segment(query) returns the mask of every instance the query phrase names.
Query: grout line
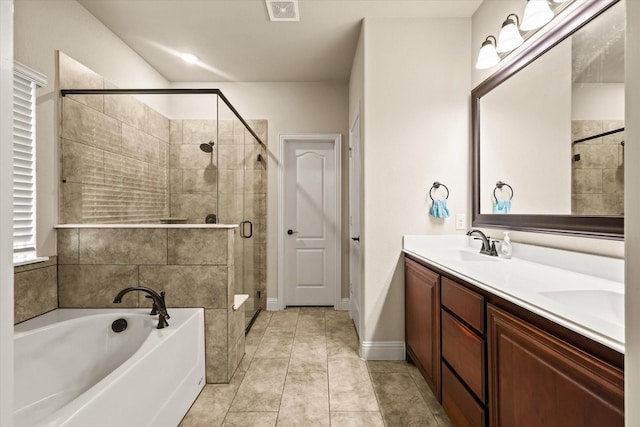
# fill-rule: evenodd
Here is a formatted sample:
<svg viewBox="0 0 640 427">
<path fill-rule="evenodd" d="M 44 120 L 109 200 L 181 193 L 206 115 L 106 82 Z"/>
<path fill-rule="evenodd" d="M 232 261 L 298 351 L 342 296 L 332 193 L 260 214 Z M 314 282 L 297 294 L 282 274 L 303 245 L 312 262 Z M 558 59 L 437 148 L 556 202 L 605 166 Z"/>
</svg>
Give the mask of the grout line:
<svg viewBox="0 0 640 427">
<path fill-rule="evenodd" d="M 280 416 L 280 410 L 282 405 L 282 401 L 284 394 L 288 376 L 289 376 L 289 371 L 293 350 L 293 346 L 297 330 L 298 323 L 300 316 L 299 309 L 296 313 L 296 324 L 294 328 L 292 341 L 291 345 L 291 349 L 289 354 L 289 358 L 286 371 L 282 390 L 276 418 L 276 427 Z"/>
<path fill-rule="evenodd" d="M 436 423 L 439 427 L 450 427 L 450 424 L 441 424 L 438 419 L 438 418 L 425 398 L 413 375 L 409 372 L 407 373 L 416 387 L 421 398 L 425 404 L 429 412 L 432 416 Z M 429 392 L 433 394 L 432 390 L 429 388 Z M 446 414 L 444 411 L 443 409 L 443 413 Z M 441 406 L 439 402 L 437 403 Z M 408 366 L 408 362 L 406 362 L 407 364 Z M 434 394 L 434 398 L 435 400 L 435 396 Z M 421 372 L 420 375 L 422 375 Z"/>
<path fill-rule="evenodd" d="M 253 363 L 255 357 L 255 353 L 254 353 L 249 364 L 246 370 L 242 373 L 243 377 L 235 390 L 233 394 L 233 398 L 232 398 L 228 408 L 227 409 L 223 419 L 223 425 L 226 420 L 228 416 L 233 403 L 237 395 L 239 390 L 246 378 L 246 374 L 248 373 L 250 368 Z M 266 331 L 266 329 L 271 321 L 271 317 L 270 317 L 266 327 L 262 333 L 261 339 L 256 348 L 256 352 L 261 343 Z M 262 412 L 272 412 L 270 411 L 259 411 Z M 238 372 L 236 368 L 236 374 Z M 245 353 L 246 356 L 246 350 Z"/>
<path fill-rule="evenodd" d="M 378 407 L 378 411 L 382 420 L 384 425 L 386 426 L 387 424 L 385 417 L 383 413 L 382 407 L 378 393 L 374 384 L 374 382 L 369 365 L 365 359 L 365 363 L 371 384 Z"/>
<path fill-rule="evenodd" d="M 329 366 L 329 353 L 328 349 L 327 328 L 327 320 L 326 315 L 327 311 L 323 311 L 324 328 L 325 348 L 326 359 L 325 360 L 326 364 L 327 386 L 328 407 L 329 409 L 329 426 L 331 427 L 332 423 L 331 416 L 331 394 Z"/>
</svg>

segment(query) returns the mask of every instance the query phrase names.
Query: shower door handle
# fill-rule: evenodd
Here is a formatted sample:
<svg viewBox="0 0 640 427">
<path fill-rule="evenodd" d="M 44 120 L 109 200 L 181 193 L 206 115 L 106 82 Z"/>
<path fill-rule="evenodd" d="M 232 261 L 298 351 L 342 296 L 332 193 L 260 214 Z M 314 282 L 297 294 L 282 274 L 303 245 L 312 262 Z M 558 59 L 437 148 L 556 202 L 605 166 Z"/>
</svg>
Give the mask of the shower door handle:
<svg viewBox="0 0 640 427">
<path fill-rule="evenodd" d="M 240 223 L 240 236 L 243 238 L 251 238 L 253 234 L 253 225 L 251 221 L 245 220 Z M 249 231 L 248 235 L 245 231 L 246 229 L 246 225 L 249 225 Z"/>
</svg>

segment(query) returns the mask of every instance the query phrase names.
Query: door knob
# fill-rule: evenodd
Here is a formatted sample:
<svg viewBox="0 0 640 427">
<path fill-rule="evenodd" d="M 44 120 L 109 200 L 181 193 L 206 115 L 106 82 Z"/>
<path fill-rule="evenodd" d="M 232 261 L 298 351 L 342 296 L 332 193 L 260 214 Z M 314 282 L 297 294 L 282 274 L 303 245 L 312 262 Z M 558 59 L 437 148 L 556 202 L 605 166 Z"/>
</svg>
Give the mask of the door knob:
<svg viewBox="0 0 640 427">
<path fill-rule="evenodd" d="M 293 233 L 298 233 L 298 232 L 291 229 L 288 229 L 287 234 L 290 235 L 295 234 Z"/>
<path fill-rule="evenodd" d="M 358 241 L 358 242 L 360 241 L 360 237 L 359 236 L 357 237 L 352 237 L 351 239 L 354 241 Z"/>
</svg>

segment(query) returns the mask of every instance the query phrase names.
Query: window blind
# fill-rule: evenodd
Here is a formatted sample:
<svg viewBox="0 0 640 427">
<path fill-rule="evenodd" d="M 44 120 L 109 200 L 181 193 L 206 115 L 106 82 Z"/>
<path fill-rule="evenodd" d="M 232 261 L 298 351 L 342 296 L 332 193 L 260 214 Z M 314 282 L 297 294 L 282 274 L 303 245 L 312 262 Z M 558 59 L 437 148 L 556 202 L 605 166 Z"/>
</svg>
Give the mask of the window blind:
<svg viewBox="0 0 640 427">
<path fill-rule="evenodd" d="M 36 107 L 36 86 L 46 83 L 44 76 L 22 65 L 15 64 L 14 73 L 13 104 L 13 238 L 14 260 L 32 256 L 35 257 L 36 247 L 36 153 L 35 149 L 36 135 L 36 123 L 35 119 Z"/>
</svg>

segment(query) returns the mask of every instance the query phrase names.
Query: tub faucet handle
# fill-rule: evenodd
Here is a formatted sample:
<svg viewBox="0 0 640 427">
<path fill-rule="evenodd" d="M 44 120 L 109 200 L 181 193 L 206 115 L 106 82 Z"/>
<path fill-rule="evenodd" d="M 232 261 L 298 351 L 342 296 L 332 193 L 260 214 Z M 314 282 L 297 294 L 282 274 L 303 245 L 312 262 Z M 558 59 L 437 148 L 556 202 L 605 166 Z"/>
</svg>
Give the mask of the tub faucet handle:
<svg viewBox="0 0 640 427">
<path fill-rule="evenodd" d="M 153 304 L 152 309 L 150 313 L 150 315 L 157 315 L 158 313 L 158 307 L 153 297 L 149 295 L 145 295 L 145 298 L 151 299 L 153 300 Z M 159 293 L 162 300 L 164 306 L 166 307 L 165 296 L 165 292 L 163 291 Z M 166 312 L 165 318 L 170 320 L 170 316 L 168 312 Z"/>
<path fill-rule="evenodd" d="M 156 302 L 154 300 L 153 302 L 152 308 L 150 314 L 151 315 L 156 315 L 158 314 Z M 153 300 L 153 298 L 149 295 L 145 295 L 145 298 Z"/>
<path fill-rule="evenodd" d="M 168 311 L 166 311 L 165 293 L 165 291 L 161 291 L 160 294 L 161 299 L 164 307 L 165 307 L 165 315 L 166 319 L 170 319 L 170 315 L 169 315 Z"/>
<path fill-rule="evenodd" d="M 164 314 L 160 313 L 158 316 L 158 327 L 156 328 L 160 329 L 164 328 L 168 326 L 168 323 L 166 319 L 170 316 L 167 313 L 166 316 Z"/>
</svg>

